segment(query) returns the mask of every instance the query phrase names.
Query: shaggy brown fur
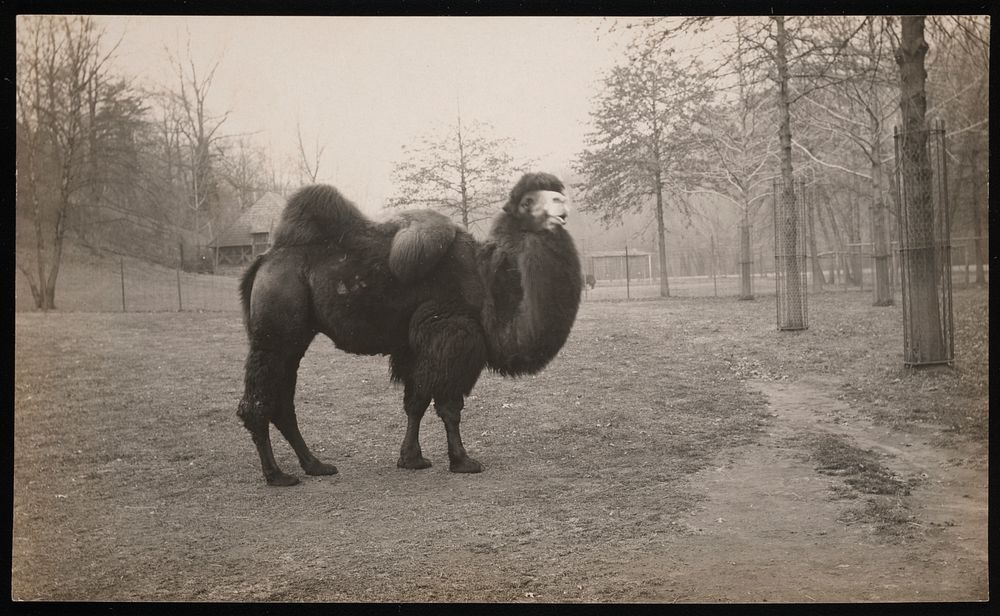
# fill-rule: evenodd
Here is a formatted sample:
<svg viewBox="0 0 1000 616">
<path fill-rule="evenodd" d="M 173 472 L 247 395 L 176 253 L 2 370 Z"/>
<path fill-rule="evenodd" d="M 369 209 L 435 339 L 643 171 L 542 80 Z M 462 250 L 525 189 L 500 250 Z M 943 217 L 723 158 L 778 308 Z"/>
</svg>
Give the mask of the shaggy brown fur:
<svg viewBox="0 0 1000 616">
<path fill-rule="evenodd" d="M 401 225 L 392 241 L 389 257 L 389 269 L 403 283 L 413 282 L 429 273 L 444 254 L 454 239 L 457 227 L 443 214 L 427 210 L 400 213 L 398 219 Z"/>
<path fill-rule="evenodd" d="M 334 474 L 337 469 L 314 458 L 299 432 L 293 408 L 298 364 L 316 333 L 324 333 L 341 349 L 351 353 L 389 355 L 392 380 L 404 384 L 404 409 L 409 419 L 397 466 L 414 469 L 430 467 L 419 446 L 419 423 L 431 401 L 445 425 L 451 471 L 478 472 L 483 468 L 465 452 L 459 430 L 461 409 L 484 366 L 507 376 L 538 372 L 556 355 L 567 338 L 579 304 L 581 289 L 580 265 L 573 243 L 561 224 L 565 215 L 539 210 L 539 191 L 564 191 L 562 183 L 551 174 L 526 174 L 514 187 L 486 242 L 481 244 L 442 215 L 431 211 L 406 212 L 383 224 L 372 223 L 332 186 L 309 186 L 292 196 L 276 229 L 272 249 L 253 262 L 241 280 L 240 291 L 250 348 L 246 363 L 245 390 L 238 412 L 256 444 L 267 483 L 288 486 L 299 480 L 281 471 L 274 460 L 267 426 L 272 422 L 292 445 L 306 474 Z"/>
</svg>

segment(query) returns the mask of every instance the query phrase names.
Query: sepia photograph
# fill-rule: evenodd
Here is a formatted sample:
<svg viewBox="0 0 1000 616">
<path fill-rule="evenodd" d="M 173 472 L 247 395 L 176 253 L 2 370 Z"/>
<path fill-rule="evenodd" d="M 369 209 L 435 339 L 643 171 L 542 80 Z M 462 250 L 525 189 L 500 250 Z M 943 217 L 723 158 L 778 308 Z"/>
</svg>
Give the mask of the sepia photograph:
<svg viewBox="0 0 1000 616">
<path fill-rule="evenodd" d="M 12 602 L 652 604 L 988 603 L 989 399 L 989 119 L 990 15 L 779 15 L 700 16 L 406 16 L 18 14 L 15 18 L 15 158 L 11 598 Z"/>
</svg>

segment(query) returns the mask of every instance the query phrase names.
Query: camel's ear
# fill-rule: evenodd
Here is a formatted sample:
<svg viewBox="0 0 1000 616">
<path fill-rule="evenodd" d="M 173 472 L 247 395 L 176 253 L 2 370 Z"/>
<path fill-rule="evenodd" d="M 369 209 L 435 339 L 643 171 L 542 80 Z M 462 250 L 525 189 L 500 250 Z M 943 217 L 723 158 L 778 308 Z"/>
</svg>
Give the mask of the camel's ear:
<svg viewBox="0 0 1000 616">
<path fill-rule="evenodd" d="M 401 214 L 397 219 L 400 227 L 393 239 L 388 260 L 390 270 L 397 279 L 405 283 L 417 281 L 430 272 L 448 250 L 454 239 L 457 227 L 445 215 L 429 210 L 417 210 Z"/>
</svg>

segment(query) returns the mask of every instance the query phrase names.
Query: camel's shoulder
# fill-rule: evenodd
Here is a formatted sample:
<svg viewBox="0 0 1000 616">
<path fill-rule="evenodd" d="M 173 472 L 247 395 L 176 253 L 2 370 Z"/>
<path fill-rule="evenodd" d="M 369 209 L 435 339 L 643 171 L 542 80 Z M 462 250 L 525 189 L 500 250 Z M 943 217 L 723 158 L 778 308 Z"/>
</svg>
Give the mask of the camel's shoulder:
<svg viewBox="0 0 1000 616">
<path fill-rule="evenodd" d="M 430 272 L 450 248 L 459 229 L 446 215 L 430 210 L 413 210 L 400 213 L 389 222 L 398 228 L 393 237 L 389 257 L 389 269 L 401 282 L 414 282 Z"/>
</svg>

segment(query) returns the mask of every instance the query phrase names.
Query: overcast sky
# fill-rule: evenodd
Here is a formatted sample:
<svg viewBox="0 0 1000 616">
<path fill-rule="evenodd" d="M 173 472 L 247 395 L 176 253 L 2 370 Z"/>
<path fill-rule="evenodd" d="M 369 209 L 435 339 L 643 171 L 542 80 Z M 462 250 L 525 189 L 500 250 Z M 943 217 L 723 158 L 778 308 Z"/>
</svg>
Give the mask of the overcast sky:
<svg viewBox="0 0 1000 616">
<path fill-rule="evenodd" d="M 307 145 L 316 136 L 326 147 L 319 179 L 337 185 L 368 211 L 376 211 L 391 193 L 390 170 L 400 156 L 401 146 L 436 126 L 453 121 L 459 103 L 464 120 L 479 119 L 493 124 L 499 136 L 514 138 L 522 146 L 514 155 L 540 158 L 540 169 L 566 170 L 582 146 L 591 100 L 603 71 L 622 57 L 621 38 L 606 34 L 608 22 L 599 18 L 488 17 L 480 18 L 414 17 L 360 18 L 328 17 L 212 17 L 100 16 L 111 42 L 123 37 L 115 58 L 123 72 L 151 85 L 171 83 L 172 75 L 166 49 L 176 53 L 190 41 L 191 56 L 202 71 L 221 59 L 209 101 L 214 111 L 231 111 L 225 132 L 253 132 L 277 160 L 295 155 L 295 125 L 300 122 Z"/>
</svg>

